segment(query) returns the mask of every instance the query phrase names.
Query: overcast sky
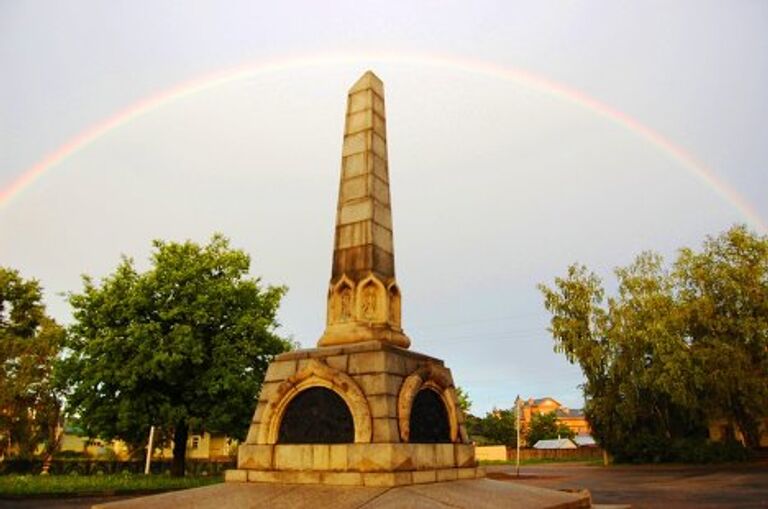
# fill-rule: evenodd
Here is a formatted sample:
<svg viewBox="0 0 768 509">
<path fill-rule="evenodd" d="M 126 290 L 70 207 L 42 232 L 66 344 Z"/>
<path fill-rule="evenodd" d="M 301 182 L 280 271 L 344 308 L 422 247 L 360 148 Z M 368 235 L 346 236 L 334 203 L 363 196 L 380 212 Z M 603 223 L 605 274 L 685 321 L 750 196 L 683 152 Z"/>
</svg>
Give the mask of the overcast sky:
<svg viewBox="0 0 768 509">
<path fill-rule="evenodd" d="M 582 405 L 580 371 L 554 352 L 537 283 L 550 282 L 578 260 L 611 281 L 611 271 L 647 248 L 671 257 L 680 245 L 698 246 L 704 238 L 749 218 L 657 144 L 584 105 L 496 72 L 475 72 L 472 65 L 433 65 L 430 54 L 489 68 L 524 70 L 576 90 L 619 111 L 696 157 L 764 219 L 768 216 L 765 120 L 768 116 L 768 4 L 762 1 L 524 2 L 272 2 L 50 1 L 0 3 L 0 191 L 61 145 L 144 98 L 199 77 L 248 63 L 311 61 L 264 73 L 254 73 L 168 102 L 109 131 L 47 171 L 44 176 L 0 205 L 0 262 L 42 282 L 49 311 L 64 324 L 71 319 L 63 292 L 80 290 L 80 275 L 106 276 L 126 253 L 146 268 L 151 239 L 205 241 L 218 230 L 253 256 L 252 273 L 290 288 L 280 314 L 282 332 L 312 348 L 323 330 L 347 88 L 369 67 L 385 81 L 397 275 L 403 294 L 403 320 L 414 349 L 443 359 L 474 401 L 473 414 L 511 405 L 516 395 L 553 397 L 574 408 Z M 344 63 L 323 63 L 322 56 L 353 53 Z"/>
</svg>

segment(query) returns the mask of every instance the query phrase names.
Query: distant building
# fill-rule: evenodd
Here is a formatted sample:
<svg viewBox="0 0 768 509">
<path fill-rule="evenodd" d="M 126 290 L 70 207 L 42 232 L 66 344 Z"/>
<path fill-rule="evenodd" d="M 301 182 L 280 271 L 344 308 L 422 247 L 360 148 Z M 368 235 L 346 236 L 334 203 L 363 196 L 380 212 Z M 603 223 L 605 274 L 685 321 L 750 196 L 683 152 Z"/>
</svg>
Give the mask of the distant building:
<svg viewBox="0 0 768 509">
<path fill-rule="evenodd" d="M 744 437 L 738 427 L 729 423 L 727 419 L 714 419 L 708 422 L 709 436 L 710 440 L 718 442 L 726 441 L 729 436 L 743 444 L 745 443 Z M 759 446 L 764 448 L 768 447 L 768 416 L 762 420 L 759 428 L 760 438 Z"/>
<path fill-rule="evenodd" d="M 574 442 L 567 438 L 560 439 L 548 439 L 540 440 L 533 445 L 533 449 L 546 449 L 550 450 L 557 449 L 577 449 L 578 447 Z"/>
<path fill-rule="evenodd" d="M 101 439 L 88 437 L 79 427 L 66 425 L 60 443 L 59 451 L 76 453 L 91 457 L 112 457 L 122 460 L 129 459 L 129 450 L 126 444 L 119 440 L 106 441 Z M 220 460 L 227 459 L 236 455 L 237 441 L 222 434 L 213 434 L 206 432 L 190 435 L 187 442 L 186 459 L 197 459 Z M 159 458 L 172 458 L 172 447 L 156 448 L 152 457 Z"/>
<path fill-rule="evenodd" d="M 546 397 L 536 399 L 530 398 L 522 404 L 521 422 L 524 427 L 530 423 L 532 415 L 536 413 L 541 414 L 549 413 L 554 411 L 559 421 L 566 425 L 577 435 L 589 435 L 591 430 L 582 409 L 571 409 L 564 406 L 557 401 L 550 397 Z"/>
</svg>

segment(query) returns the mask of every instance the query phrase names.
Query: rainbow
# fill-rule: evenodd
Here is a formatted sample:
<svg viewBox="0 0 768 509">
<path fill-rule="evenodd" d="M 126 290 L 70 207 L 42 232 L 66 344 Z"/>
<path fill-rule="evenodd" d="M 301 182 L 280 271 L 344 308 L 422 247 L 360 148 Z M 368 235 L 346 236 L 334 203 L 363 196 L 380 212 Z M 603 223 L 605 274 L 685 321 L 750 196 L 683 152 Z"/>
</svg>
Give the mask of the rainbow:
<svg viewBox="0 0 768 509">
<path fill-rule="evenodd" d="M 650 127 L 622 112 L 574 88 L 529 71 L 488 62 L 438 55 L 387 53 L 340 53 L 306 56 L 286 57 L 270 61 L 250 62 L 194 78 L 137 101 L 72 138 L 30 167 L 24 170 L 6 187 L 0 190 L 0 209 L 8 206 L 12 199 L 54 167 L 88 147 L 106 134 L 140 117 L 177 100 L 239 80 L 265 74 L 301 68 L 348 64 L 361 64 L 367 66 L 377 63 L 412 64 L 474 73 L 512 81 L 536 91 L 543 92 L 573 103 L 626 129 L 660 149 L 731 205 L 750 223 L 764 233 L 768 231 L 768 226 L 753 206 L 737 191 L 719 177 L 715 172 L 689 152 Z"/>
</svg>

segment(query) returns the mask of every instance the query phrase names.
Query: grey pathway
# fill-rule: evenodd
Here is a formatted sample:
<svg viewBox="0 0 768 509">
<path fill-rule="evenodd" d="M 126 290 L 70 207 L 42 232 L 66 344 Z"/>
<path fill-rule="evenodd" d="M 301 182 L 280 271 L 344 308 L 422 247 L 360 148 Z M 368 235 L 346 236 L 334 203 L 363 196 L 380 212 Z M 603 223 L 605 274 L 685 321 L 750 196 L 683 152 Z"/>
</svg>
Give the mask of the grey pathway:
<svg viewBox="0 0 768 509">
<path fill-rule="evenodd" d="M 654 508 L 697 509 L 731 508 L 742 509 L 768 509 L 768 462 L 735 465 L 691 466 L 614 466 L 606 468 L 600 466 L 556 464 L 522 467 L 523 480 L 519 483 L 513 479 L 514 467 L 504 466 L 487 467 L 488 476 L 497 478 L 501 477 L 514 484 L 560 489 L 585 489 L 590 490 L 594 504 L 631 504 L 634 509 Z"/>
</svg>

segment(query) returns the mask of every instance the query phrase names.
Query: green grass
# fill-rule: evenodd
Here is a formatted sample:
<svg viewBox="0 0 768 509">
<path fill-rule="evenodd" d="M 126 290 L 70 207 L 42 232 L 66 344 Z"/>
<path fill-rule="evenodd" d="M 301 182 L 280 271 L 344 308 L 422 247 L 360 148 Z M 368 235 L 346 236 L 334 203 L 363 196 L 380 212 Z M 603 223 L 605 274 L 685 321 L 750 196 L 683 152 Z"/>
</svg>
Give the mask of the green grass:
<svg viewBox="0 0 768 509">
<path fill-rule="evenodd" d="M 115 475 L 93 475 L 89 476 L 67 475 L 6 475 L 0 476 L 0 497 L 13 497 L 65 495 L 69 496 L 88 495 L 113 495 L 140 492 L 147 493 L 192 488 L 218 483 L 223 481 L 222 477 L 218 476 L 174 478 L 166 475 L 154 475 L 119 474 Z"/>
<path fill-rule="evenodd" d="M 575 457 L 571 458 L 547 458 L 525 459 L 520 461 L 520 465 L 533 465 L 557 463 L 572 463 L 576 462 L 581 463 L 586 463 L 592 465 L 602 465 L 603 461 L 602 458 L 588 457 Z M 493 465 L 515 465 L 516 461 L 514 459 L 505 461 L 497 460 L 490 460 L 492 461 L 480 460 L 480 465 L 488 466 Z"/>
</svg>

